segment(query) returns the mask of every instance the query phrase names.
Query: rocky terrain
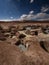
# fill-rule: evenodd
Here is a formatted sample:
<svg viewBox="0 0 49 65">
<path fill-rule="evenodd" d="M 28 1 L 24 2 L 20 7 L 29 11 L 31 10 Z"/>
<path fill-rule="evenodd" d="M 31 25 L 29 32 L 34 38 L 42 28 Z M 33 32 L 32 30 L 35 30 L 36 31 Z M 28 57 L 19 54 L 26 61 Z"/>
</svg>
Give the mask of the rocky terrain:
<svg viewBox="0 0 49 65">
<path fill-rule="evenodd" d="M 25 26 L 21 28 L 19 27 L 12 26 L 7 29 L 4 29 L 1 25 L 0 28 L 0 65 L 49 65 L 49 25 L 43 25 L 45 26 L 40 25 L 42 26 L 38 25 L 33 25 L 31 26 Z"/>
</svg>

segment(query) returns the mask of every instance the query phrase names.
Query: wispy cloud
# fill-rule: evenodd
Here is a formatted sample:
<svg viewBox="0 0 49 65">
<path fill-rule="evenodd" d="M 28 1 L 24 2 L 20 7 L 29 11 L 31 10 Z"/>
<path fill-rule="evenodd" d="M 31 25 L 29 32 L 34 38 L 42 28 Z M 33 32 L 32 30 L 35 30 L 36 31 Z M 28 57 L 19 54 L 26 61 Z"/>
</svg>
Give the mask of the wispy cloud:
<svg viewBox="0 0 49 65">
<path fill-rule="evenodd" d="M 10 18 L 11 19 L 13 19 L 12 15 Z"/>
<path fill-rule="evenodd" d="M 42 13 L 37 13 L 34 17 L 35 20 L 49 20 L 49 14 L 45 13 L 44 13 L 40 12 Z"/>
<path fill-rule="evenodd" d="M 39 21 L 45 20 L 49 20 L 49 14 L 42 12 L 35 14 L 34 15 L 34 11 L 30 11 L 28 15 L 24 14 L 18 19 L 21 20 L 41 20 Z"/>
<path fill-rule="evenodd" d="M 34 0 L 30 0 L 30 3 L 33 3 Z"/>
<path fill-rule="evenodd" d="M 45 12 L 49 11 L 49 7 L 47 6 L 44 7 L 44 5 L 41 9 L 41 12 Z"/>
<path fill-rule="evenodd" d="M 30 11 L 29 14 L 33 14 L 34 12 L 35 11 Z"/>
<path fill-rule="evenodd" d="M 30 20 L 33 16 L 33 11 L 30 11 L 28 15 L 24 14 L 21 16 L 20 16 L 19 20 Z"/>
</svg>

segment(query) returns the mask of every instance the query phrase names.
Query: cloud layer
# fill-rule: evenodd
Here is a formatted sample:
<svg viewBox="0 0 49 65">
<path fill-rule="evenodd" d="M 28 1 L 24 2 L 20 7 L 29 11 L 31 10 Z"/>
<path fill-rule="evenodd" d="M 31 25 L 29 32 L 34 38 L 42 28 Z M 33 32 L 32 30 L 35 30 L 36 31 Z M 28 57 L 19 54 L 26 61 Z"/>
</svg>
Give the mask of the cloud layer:
<svg viewBox="0 0 49 65">
<path fill-rule="evenodd" d="M 37 20 L 41 21 L 45 20 L 49 20 L 49 14 L 45 13 L 48 11 L 49 11 L 49 7 L 42 7 L 41 10 L 42 11 L 36 14 L 35 15 L 33 10 L 28 13 L 30 14 L 24 14 L 21 16 L 20 17 L 18 20 Z"/>
<path fill-rule="evenodd" d="M 27 14 L 29 15 L 24 14 L 21 16 L 19 20 L 49 20 L 49 14 L 43 13 L 38 13 L 34 15 L 32 14 Z"/>
</svg>

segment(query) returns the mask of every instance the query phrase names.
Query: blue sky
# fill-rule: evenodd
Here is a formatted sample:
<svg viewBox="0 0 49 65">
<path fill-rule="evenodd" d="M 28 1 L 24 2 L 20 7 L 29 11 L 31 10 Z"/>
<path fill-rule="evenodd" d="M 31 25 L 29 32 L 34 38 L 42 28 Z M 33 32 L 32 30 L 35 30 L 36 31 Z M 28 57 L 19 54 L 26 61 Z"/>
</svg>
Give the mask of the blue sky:
<svg viewBox="0 0 49 65">
<path fill-rule="evenodd" d="M 0 20 L 9 20 L 7 19 L 13 20 L 17 20 L 15 19 L 20 20 L 49 20 L 49 0 L 0 0 Z"/>
</svg>

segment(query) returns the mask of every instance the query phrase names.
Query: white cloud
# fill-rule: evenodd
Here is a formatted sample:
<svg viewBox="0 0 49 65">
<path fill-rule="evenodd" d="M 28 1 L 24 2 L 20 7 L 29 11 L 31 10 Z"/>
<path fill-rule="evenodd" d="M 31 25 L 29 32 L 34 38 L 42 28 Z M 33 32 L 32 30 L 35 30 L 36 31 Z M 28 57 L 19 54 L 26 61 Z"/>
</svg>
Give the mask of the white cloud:
<svg viewBox="0 0 49 65">
<path fill-rule="evenodd" d="M 33 3 L 34 0 L 30 0 L 30 3 Z"/>
<path fill-rule="evenodd" d="M 33 14 L 34 12 L 35 11 L 30 11 L 29 14 Z"/>
<path fill-rule="evenodd" d="M 34 18 L 36 20 L 49 20 L 49 14 L 43 13 L 37 13 Z"/>
<path fill-rule="evenodd" d="M 24 14 L 20 17 L 23 18 L 24 18 L 28 15 Z"/>
<path fill-rule="evenodd" d="M 9 17 L 12 19 L 13 19 L 13 17 Z"/>
<path fill-rule="evenodd" d="M 24 14 L 18 19 L 20 20 L 31 20 L 34 15 L 33 14 L 34 11 L 30 11 L 28 15 Z"/>
<path fill-rule="evenodd" d="M 30 11 L 28 15 L 24 14 L 18 19 L 21 20 L 42 20 L 40 21 L 45 20 L 49 20 L 49 14 L 42 12 L 35 14 L 32 13 L 35 11 Z"/>
<path fill-rule="evenodd" d="M 49 7 L 46 6 L 41 8 L 41 12 L 45 12 L 49 11 Z"/>
<path fill-rule="evenodd" d="M 20 18 L 20 20 L 25 20 L 27 17 L 26 13 L 25 15 L 24 13 Z"/>
</svg>

